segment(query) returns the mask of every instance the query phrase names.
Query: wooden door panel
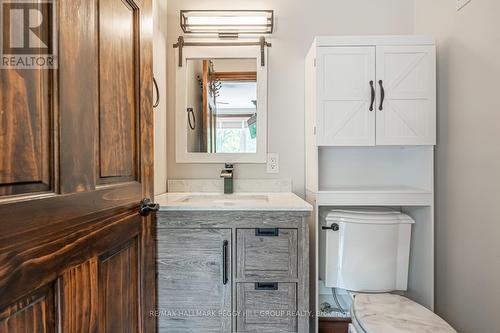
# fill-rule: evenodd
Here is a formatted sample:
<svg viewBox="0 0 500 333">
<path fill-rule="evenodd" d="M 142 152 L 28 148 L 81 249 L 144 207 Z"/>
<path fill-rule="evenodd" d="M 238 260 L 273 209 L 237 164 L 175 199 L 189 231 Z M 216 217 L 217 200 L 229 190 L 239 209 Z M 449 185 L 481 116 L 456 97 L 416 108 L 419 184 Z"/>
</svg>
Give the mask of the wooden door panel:
<svg viewBox="0 0 500 333">
<path fill-rule="evenodd" d="M 99 298 L 101 307 L 99 320 L 100 328 L 100 332 L 112 332 L 134 333 L 138 331 L 138 315 L 139 303 L 136 301 L 139 299 L 138 290 L 139 271 L 138 262 L 138 239 L 136 237 L 117 250 L 114 250 L 99 257 Z"/>
<path fill-rule="evenodd" d="M 1 105 L 0 118 L 0 147 L 2 147 L 2 155 L 0 159 L 0 196 L 32 192 L 49 191 L 51 187 L 52 156 L 51 151 L 51 103 L 49 95 L 50 85 L 49 74 L 47 70 L 29 70 L 1 69 L 0 74 L 0 101 Z M 9 89 L 2 89 L 8 85 Z"/>
<path fill-rule="evenodd" d="M 370 80 L 375 85 L 375 47 L 323 47 L 318 49 L 317 57 L 318 117 L 317 140 L 319 146 L 370 146 L 375 144 L 375 110 L 370 111 L 371 101 L 371 95 Z"/>
<path fill-rule="evenodd" d="M 49 333 L 56 332 L 56 322 L 55 320 L 56 310 L 53 284 L 36 291 L 25 297 L 24 297 L 0 312 L 0 333 Z"/>
<path fill-rule="evenodd" d="M 65 271 L 60 278 L 60 300 L 62 332 L 97 332 L 98 326 L 98 294 L 97 257 L 95 257 L 79 265 L 73 267 Z"/>
<path fill-rule="evenodd" d="M 133 333 L 141 331 L 139 324 L 141 312 L 139 307 L 140 303 L 139 283 L 142 275 L 142 268 L 139 264 L 139 249 L 141 245 L 138 234 L 130 240 L 120 245 L 121 239 L 115 238 L 108 244 L 108 248 L 114 246 L 112 250 L 107 251 L 75 267 L 69 269 L 60 277 L 61 321 L 64 332 L 129 332 Z M 133 216 L 132 220 L 139 222 L 140 218 Z"/>
<path fill-rule="evenodd" d="M 58 93 L 59 102 L 56 107 L 60 123 L 58 130 L 60 134 L 59 161 L 59 193 L 68 193 L 89 191 L 95 189 L 94 165 L 95 161 L 95 145 L 97 133 L 98 91 L 97 26 L 97 0 L 73 0 L 58 2 L 59 12 L 59 73 L 54 94 Z"/>
<path fill-rule="evenodd" d="M 136 72 L 138 31 L 137 18 L 137 7 L 133 2 L 125 0 L 108 0 L 100 2 L 99 9 L 99 75 L 100 79 L 99 130 L 99 166 L 101 182 L 129 180 L 135 180 L 137 175 L 136 163 L 137 153 L 137 129 L 138 107 L 136 90 L 137 84 L 138 72 Z M 108 179 L 115 176 L 119 179 Z"/>
</svg>

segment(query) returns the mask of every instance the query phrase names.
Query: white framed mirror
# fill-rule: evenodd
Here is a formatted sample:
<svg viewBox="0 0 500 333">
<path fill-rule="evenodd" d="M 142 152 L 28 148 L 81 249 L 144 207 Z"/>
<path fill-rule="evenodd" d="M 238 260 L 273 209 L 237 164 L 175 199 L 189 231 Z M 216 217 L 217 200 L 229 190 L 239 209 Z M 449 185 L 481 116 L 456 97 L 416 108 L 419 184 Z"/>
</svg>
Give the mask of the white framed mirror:
<svg viewBox="0 0 500 333">
<path fill-rule="evenodd" d="M 267 129 L 267 51 L 264 50 L 264 66 L 261 62 L 261 48 L 257 46 L 190 46 L 182 50 L 182 66 L 176 66 L 176 163 L 219 163 L 223 162 L 244 163 L 266 163 Z"/>
</svg>

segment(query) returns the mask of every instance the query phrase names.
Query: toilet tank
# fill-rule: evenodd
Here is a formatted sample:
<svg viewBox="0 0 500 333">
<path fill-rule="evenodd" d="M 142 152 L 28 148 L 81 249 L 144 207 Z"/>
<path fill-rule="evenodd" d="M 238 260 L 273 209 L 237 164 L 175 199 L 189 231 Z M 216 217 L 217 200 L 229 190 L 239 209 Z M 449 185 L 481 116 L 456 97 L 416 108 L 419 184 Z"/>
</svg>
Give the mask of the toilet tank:
<svg viewBox="0 0 500 333">
<path fill-rule="evenodd" d="M 384 292 L 407 289 L 411 233 L 411 227 L 414 221 L 411 217 L 398 211 L 381 208 L 369 208 L 352 210 L 342 209 L 331 210 L 322 214 L 323 227 L 331 228 L 321 230 L 320 267 L 320 279 L 324 281 L 325 286 L 331 288 L 335 287 L 357 292 Z"/>
</svg>

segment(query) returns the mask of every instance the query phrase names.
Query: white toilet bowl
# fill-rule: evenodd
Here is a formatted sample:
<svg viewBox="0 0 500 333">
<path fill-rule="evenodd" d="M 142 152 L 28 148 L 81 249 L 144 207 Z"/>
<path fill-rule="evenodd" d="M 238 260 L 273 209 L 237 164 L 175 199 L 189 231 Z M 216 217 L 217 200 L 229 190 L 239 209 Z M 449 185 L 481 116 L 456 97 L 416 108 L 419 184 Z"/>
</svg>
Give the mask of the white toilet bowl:
<svg viewBox="0 0 500 333">
<path fill-rule="evenodd" d="M 433 312 L 403 296 L 388 294 L 365 294 L 361 293 L 355 295 L 353 300 L 351 312 L 352 322 L 349 327 L 349 333 L 457 333 L 451 326 Z"/>
</svg>

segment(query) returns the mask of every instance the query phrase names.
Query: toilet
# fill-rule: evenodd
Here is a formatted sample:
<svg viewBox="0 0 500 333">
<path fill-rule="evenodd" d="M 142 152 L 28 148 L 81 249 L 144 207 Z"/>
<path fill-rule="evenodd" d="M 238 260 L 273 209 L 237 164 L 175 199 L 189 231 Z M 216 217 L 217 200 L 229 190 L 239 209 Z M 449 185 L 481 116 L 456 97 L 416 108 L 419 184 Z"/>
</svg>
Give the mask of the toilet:
<svg viewBox="0 0 500 333">
<path fill-rule="evenodd" d="M 321 242 L 324 246 L 324 252 L 320 250 L 320 277 L 326 288 L 339 288 L 349 291 L 352 297 L 350 333 L 457 333 L 454 329 L 436 314 L 419 304 L 403 296 L 394 293 L 407 291 L 411 235 L 411 229 L 415 221 L 409 216 L 398 211 L 386 208 L 359 208 L 357 209 L 337 209 L 326 212 L 322 219 L 324 223 L 321 234 Z"/>
</svg>

